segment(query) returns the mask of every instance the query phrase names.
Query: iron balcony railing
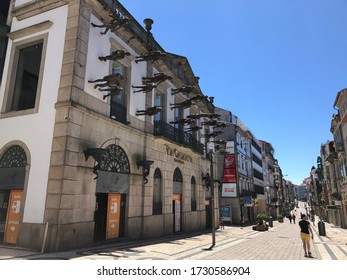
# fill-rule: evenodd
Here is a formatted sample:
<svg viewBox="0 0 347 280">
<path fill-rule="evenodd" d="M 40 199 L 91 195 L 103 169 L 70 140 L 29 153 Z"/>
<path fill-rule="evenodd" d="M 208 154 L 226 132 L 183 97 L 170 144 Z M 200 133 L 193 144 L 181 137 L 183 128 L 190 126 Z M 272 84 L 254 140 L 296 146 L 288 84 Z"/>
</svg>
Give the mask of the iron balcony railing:
<svg viewBox="0 0 347 280">
<path fill-rule="evenodd" d="M 154 135 L 162 137 L 180 144 L 187 147 L 191 148 L 194 151 L 200 154 L 204 154 L 204 145 L 200 142 L 195 139 L 191 133 L 185 132 L 170 125 L 162 121 L 155 121 L 154 124 Z"/>
<path fill-rule="evenodd" d="M 124 106 L 120 104 L 115 101 L 111 101 L 111 103 L 110 118 L 111 118 L 124 124 L 127 124 L 127 118 L 126 120 L 127 114 L 127 108 Z"/>
</svg>

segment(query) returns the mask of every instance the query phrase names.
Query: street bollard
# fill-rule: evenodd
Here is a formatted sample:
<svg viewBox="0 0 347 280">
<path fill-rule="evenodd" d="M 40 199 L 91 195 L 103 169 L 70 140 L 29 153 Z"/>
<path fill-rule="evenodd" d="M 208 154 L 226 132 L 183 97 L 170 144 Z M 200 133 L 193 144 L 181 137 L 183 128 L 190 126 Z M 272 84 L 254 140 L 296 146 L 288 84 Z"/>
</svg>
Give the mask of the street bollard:
<svg viewBox="0 0 347 280">
<path fill-rule="evenodd" d="M 270 216 L 269 219 L 269 227 L 273 227 L 273 223 L 272 216 Z"/>
<path fill-rule="evenodd" d="M 325 225 L 326 224 L 322 221 L 319 221 L 318 223 L 318 227 L 319 235 L 322 236 L 326 236 Z"/>
</svg>

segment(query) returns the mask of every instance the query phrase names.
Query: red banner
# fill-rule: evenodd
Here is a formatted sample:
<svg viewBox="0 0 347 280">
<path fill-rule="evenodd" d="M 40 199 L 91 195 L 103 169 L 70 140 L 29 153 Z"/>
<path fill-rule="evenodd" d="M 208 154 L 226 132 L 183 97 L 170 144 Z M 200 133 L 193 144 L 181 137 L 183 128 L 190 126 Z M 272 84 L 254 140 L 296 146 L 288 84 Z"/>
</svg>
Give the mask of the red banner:
<svg viewBox="0 0 347 280">
<path fill-rule="evenodd" d="M 234 183 L 237 181 L 236 174 L 236 165 L 235 154 L 226 154 L 224 160 L 224 166 L 223 179 L 223 183 Z"/>
</svg>

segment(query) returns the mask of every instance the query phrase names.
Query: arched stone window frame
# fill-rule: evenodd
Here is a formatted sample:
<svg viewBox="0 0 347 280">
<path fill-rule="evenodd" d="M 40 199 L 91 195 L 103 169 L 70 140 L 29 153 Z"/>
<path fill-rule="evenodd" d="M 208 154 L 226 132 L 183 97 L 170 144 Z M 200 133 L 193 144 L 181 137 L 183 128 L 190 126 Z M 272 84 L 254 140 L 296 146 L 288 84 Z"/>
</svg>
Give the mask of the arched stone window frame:
<svg viewBox="0 0 347 280">
<path fill-rule="evenodd" d="M 153 215 L 155 215 L 162 214 L 162 208 L 163 202 L 162 204 L 163 186 L 162 173 L 160 169 L 158 168 L 156 168 L 154 172 L 153 181 L 153 203 L 152 207 Z"/>
</svg>

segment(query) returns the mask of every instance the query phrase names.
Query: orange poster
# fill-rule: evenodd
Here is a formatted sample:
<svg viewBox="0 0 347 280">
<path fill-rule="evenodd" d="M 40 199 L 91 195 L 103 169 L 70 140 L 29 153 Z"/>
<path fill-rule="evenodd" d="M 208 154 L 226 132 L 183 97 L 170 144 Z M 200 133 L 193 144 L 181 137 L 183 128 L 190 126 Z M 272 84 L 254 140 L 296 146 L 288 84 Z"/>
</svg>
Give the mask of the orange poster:
<svg viewBox="0 0 347 280">
<path fill-rule="evenodd" d="M 23 191 L 21 190 L 12 190 L 10 194 L 10 198 L 7 217 L 6 225 L 5 236 L 4 242 L 7 243 L 16 244 L 19 227 L 20 216 L 21 212 L 21 207 L 23 195 Z"/>
<path fill-rule="evenodd" d="M 106 239 L 111 239 L 118 238 L 119 236 L 120 215 L 121 195 L 119 194 L 108 194 L 108 201 L 107 220 L 106 235 Z"/>
</svg>

